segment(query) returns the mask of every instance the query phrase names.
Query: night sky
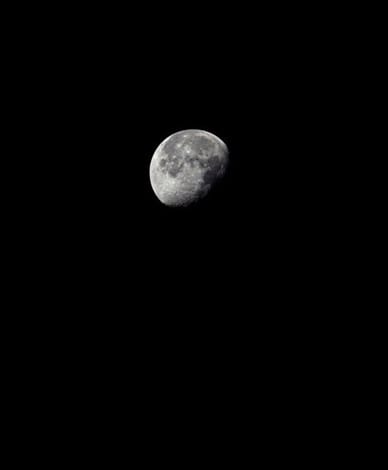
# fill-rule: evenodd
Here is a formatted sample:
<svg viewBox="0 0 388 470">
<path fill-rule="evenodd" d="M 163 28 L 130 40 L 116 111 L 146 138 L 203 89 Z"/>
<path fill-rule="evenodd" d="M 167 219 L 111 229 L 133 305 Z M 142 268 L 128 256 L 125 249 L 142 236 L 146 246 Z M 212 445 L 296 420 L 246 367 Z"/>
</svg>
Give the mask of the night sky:
<svg viewBox="0 0 388 470">
<path fill-rule="evenodd" d="M 333 172 L 337 150 L 328 143 L 336 127 L 328 116 L 330 109 L 330 90 L 323 66 L 320 39 L 314 40 L 312 31 L 317 24 L 306 24 L 303 30 L 285 14 L 264 11 L 257 17 L 229 12 L 222 18 L 208 10 L 205 20 L 197 9 L 177 24 L 168 23 L 166 11 L 163 20 L 145 23 L 132 15 L 130 21 L 145 25 L 141 30 L 130 27 L 129 17 L 111 12 L 103 22 L 99 14 L 95 18 L 78 15 L 72 23 L 71 34 L 59 19 L 51 25 L 50 38 L 56 33 L 58 38 L 49 42 L 44 33 L 29 70 L 44 93 L 44 101 L 37 92 L 34 97 L 41 113 L 30 117 L 39 124 L 33 138 L 42 147 L 37 166 L 42 183 L 37 189 L 42 201 L 40 214 L 50 214 L 47 243 L 60 242 L 61 250 L 58 255 L 71 264 L 75 278 L 86 269 L 85 282 L 91 285 L 126 286 L 137 297 L 140 291 L 147 291 L 144 302 L 155 302 L 154 312 L 165 307 L 181 312 L 186 299 L 220 312 L 236 300 L 240 314 L 246 314 L 245 302 L 254 302 L 248 311 L 285 301 L 286 295 L 296 295 L 305 282 L 310 283 L 315 257 L 324 257 L 327 209 L 332 194 L 325 175 Z M 168 209 L 158 201 L 151 188 L 148 174 L 151 157 L 161 141 L 176 131 L 193 128 L 206 130 L 220 137 L 229 146 L 231 162 L 227 176 L 220 186 L 198 205 L 184 209 Z M 288 294 L 279 295 L 280 285 Z"/>
<path fill-rule="evenodd" d="M 223 18 L 207 8 L 205 16 L 196 11 L 182 15 L 182 22 L 159 18 L 155 11 L 153 23 L 132 15 L 101 11 L 99 17 L 77 15 L 71 23 L 52 22 L 50 35 L 43 36 L 27 72 L 37 80 L 29 119 L 37 125 L 30 138 L 38 153 L 32 167 L 38 176 L 34 191 L 29 228 L 46 254 L 39 261 L 47 279 L 46 291 L 52 303 L 73 317 L 72 330 L 79 329 L 88 339 L 90 328 L 98 330 L 101 341 L 126 347 L 128 337 L 141 346 L 144 355 L 166 351 L 167 345 L 178 360 L 183 350 L 199 355 L 213 349 L 224 352 L 227 358 L 236 350 L 266 344 L 272 353 L 289 350 L 303 335 L 312 320 L 311 311 L 319 312 L 325 306 L 335 228 L 326 221 L 341 214 L 330 210 L 335 203 L 332 188 L 338 153 L 331 136 L 337 131 L 331 118 L 330 83 L 318 38 L 314 39 L 315 19 L 302 28 L 284 12 L 230 13 Z M 162 140 L 178 130 L 203 129 L 220 137 L 230 149 L 230 167 L 224 181 L 205 199 L 192 208 L 176 209 L 163 206 L 152 192 L 148 170 L 153 153 Z M 58 40 L 48 41 L 57 32 Z"/>
<path fill-rule="evenodd" d="M 137 441 L 146 447 L 142 457 L 155 453 L 150 434 L 160 443 L 166 435 L 173 455 L 184 439 L 195 447 L 203 437 L 213 449 L 216 435 L 227 445 L 227 434 L 234 444 L 238 437 L 255 448 L 271 440 L 275 455 L 289 455 L 277 437 L 280 432 L 288 443 L 294 435 L 302 454 L 314 438 L 326 447 L 327 436 L 319 441 L 310 429 L 335 412 L 329 401 L 338 399 L 338 384 L 348 368 L 349 349 L 341 364 L 335 351 L 348 334 L 349 322 L 337 313 L 347 309 L 346 295 L 341 305 L 335 295 L 344 290 L 347 237 L 341 233 L 352 195 L 337 198 L 349 176 L 341 159 L 346 150 L 336 139 L 344 129 L 338 68 L 343 55 L 330 52 L 329 38 L 333 35 L 321 12 L 297 11 L 296 6 L 247 7 L 182 4 L 179 11 L 160 2 L 159 7 L 147 4 L 143 13 L 129 7 L 100 6 L 36 13 L 43 25 L 25 18 L 33 31 L 21 44 L 18 95 L 23 107 L 14 106 L 27 128 L 15 140 L 27 147 L 15 160 L 23 191 L 14 190 L 22 208 L 14 214 L 17 249 L 13 266 L 26 285 L 18 284 L 12 302 L 25 301 L 26 308 L 13 307 L 18 341 L 26 345 L 20 361 L 27 373 L 20 403 L 30 394 L 30 405 L 39 415 L 30 424 L 35 435 L 35 423 L 43 422 L 39 399 L 56 425 L 69 422 L 64 447 L 79 432 L 79 446 L 85 446 L 86 436 L 95 443 L 92 430 L 103 439 L 108 432 L 115 445 L 129 449 Z M 167 136 L 184 129 L 201 129 L 219 136 L 230 149 L 230 166 L 224 180 L 201 203 L 185 208 L 168 208 L 153 194 L 148 168 L 154 151 Z M 199 429 L 192 441 L 181 429 Z M 176 439 L 165 434 L 170 424 L 180 436 Z M 299 423 L 307 435 L 300 438 L 294 431 Z M 23 368 L 15 367 L 15 374 L 24 377 Z M 334 377 L 332 389 L 324 375 Z M 263 438 L 250 431 L 256 425 Z M 221 446 L 216 455 L 229 455 Z M 59 441 L 51 425 L 46 429 Z M 240 469 L 242 450 L 236 460 Z"/>
</svg>

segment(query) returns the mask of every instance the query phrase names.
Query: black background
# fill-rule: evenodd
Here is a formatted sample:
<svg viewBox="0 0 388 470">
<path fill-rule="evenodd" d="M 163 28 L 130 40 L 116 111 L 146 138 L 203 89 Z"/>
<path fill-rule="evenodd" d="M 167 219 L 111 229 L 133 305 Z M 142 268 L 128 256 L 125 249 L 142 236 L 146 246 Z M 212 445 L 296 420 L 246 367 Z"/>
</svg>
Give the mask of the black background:
<svg viewBox="0 0 388 470">
<path fill-rule="evenodd" d="M 334 114 L 332 102 L 335 71 L 327 67 L 328 45 L 319 17 L 312 13 L 308 22 L 297 11 L 261 10 L 254 12 L 206 9 L 206 15 L 199 6 L 177 14 L 166 10 L 147 15 L 129 10 L 82 10 L 54 13 L 44 20 L 44 28 L 34 28 L 34 41 L 23 43 L 25 72 L 21 79 L 28 92 L 26 122 L 30 122 L 32 130 L 28 140 L 33 158 L 27 160 L 27 172 L 33 172 L 31 199 L 27 198 L 32 248 L 37 241 L 40 248 L 35 250 L 49 285 L 47 300 L 55 306 L 79 310 L 120 312 L 116 320 L 126 332 L 131 322 L 155 325 L 182 339 L 178 324 L 185 324 L 187 334 L 217 330 L 220 326 L 251 334 L 257 321 L 278 324 L 270 312 L 276 311 L 288 329 L 292 311 L 300 312 L 302 324 L 304 309 L 320 308 L 336 231 L 327 218 L 342 218 L 341 208 L 334 207 L 336 178 L 340 173 L 338 156 L 341 151 L 335 144 L 341 110 L 338 105 Z M 200 128 L 218 135 L 230 148 L 231 162 L 226 180 L 203 202 L 183 210 L 167 208 L 158 201 L 151 188 L 148 171 L 152 154 L 163 139 L 181 129 Z M 102 322 L 115 329 L 117 324 L 100 312 Z"/>
<path fill-rule="evenodd" d="M 26 217 L 20 244 L 27 256 L 22 272 L 31 288 L 24 296 L 39 311 L 26 322 L 39 334 L 33 347 L 41 350 L 41 363 L 49 360 L 53 389 L 64 387 L 62 374 L 68 374 L 78 384 L 85 384 L 83 403 L 93 416 L 93 386 L 116 393 L 120 405 L 127 392 L 148 403 L 143 413 L 166 413 L 166 403 L 183 403 L 188 389 L 198 396 L 191 412 L 200 414 L 200 401 L 209 403 L 221 420 L 231 392 L 244 411 L 247 401 L 259 391 L 273 413 L 291 413 L 296 399 L 307 402 L 322 385 L 320 374 L 340 331 L 333 316 L 333 293 L 340 289 L 341 259 L 333 263 L 334 245 L 338 243 L 337 221 L 343 217 L 342 207 L 336 206 L 336 179 L 340 173 L 336 135 L 340 131 L 341 107 L 332 105 L 333 83 L 338 83 L 337 74 L 327 67 L 327 34 L 320 34 L 320 16 L 312 11 L 308 21 L 298 11 L 281 9 L 228 11 L 198 5 L 186 8 L 138 13 L 128 8 L 60 11 L 43 17 L 44 28 L 32 26 L 34 40 L 22 42 L 24 71 L 20 78 L 20 93 L 26 93 L 23 116 L 32 131 L 25 139 L 29 152 L 23 167 L 29 181 L 27 197 L 23 199 Z M 165 208 L 154 195 L 149 180 L 149 164 L 157 145 L 171 133 L 190 128 L 204 129 L 218 135 L 230 148 L 231 165 L 224 182 L 200 204 L 184 209 Z"/>
<path fill-rule="evenodd" d="M 210 9 L 202 19 L 199 8 L 183 14 L 177 23 L 164 11 L 161 21 L 147 22 L 129 12 L 106 12 L 106 18 L 79 11 L 70 22 L 58 18 L 43 35 L 41 44 L 34 46 L 29 72 L 39 84 L 31 119 L 39 123 L 33 137 L 39 146 L 37 159 L 42 203 L 36 207 L 46 224 L 45 241 L 66 264 L 65 272 L 84 279 L 86 285 L 115 286 L 148 292 L 148 298 L 160 297 L 160 305 L 169 309 L 185 304 L 171 299 L 189 299 L 189 303 L 210 296 L 215 304 L 199 310 L 223 310 L 227 296 L 251 284 L 280 300 L 279 289 L 290 291 L 300 275 L 302 284 L 311 278 L 309 271 L 325 250 L 327 204 L 330 200 L 332 180 L 325 179 L 333 162 L 333 152 L 328 152 L 330 137 L 336 130 L 330 117 L 330 79 L 326 74 L 319 42 L 312 37 L 314 22 L 304 26 L 278 12 L 263 12 L 253 19 L 228 16 L 224 19 Z M 156 198 L 151 189 L 148 172 L 151 157 L 158 144 L 171 133 L 188 128 L 205 129 L 219 136 L 231 149 L 231 167 L 225 182 L 206 200 L 194 207 L 183 210 L 166 209 Z M 240 312 L 250 296 L 237 294 Z M 133 27 L 138 20 L 140 28 Z"/>
</svg>

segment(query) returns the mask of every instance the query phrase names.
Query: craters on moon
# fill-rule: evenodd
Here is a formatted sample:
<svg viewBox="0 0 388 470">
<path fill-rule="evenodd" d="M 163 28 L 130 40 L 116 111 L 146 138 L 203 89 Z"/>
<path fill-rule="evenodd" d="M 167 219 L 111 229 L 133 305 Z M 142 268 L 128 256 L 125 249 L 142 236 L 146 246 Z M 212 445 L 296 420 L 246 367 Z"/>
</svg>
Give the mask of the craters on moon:
<svg viewBox="0 0 388 470">
<path fill-rule="evenodd" d="M 162 203 L 171 206 L 187 206 L 207 195 L 216 182 L 224 176 L 228 163 L 229 154 L 226 144 L 216 136 L 206 131 L 196 130 L 185 130 L 173 134 L 162 142 L 156 150 L 151 160 L 150 173 L 151 185 L 156 195 Z"/>
</svg>

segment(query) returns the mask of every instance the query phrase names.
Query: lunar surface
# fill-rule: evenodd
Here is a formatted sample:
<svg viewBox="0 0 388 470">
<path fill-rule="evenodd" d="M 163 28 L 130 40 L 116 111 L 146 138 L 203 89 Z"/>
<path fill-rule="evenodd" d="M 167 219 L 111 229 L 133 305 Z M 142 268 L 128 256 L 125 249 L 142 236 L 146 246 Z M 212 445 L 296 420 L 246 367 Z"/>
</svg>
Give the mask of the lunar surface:
<svg viewBox="0 0 388 470">
<path fill-rule="evenodd" d="M 150 175 L 151 185 L 158 199 L 167 206 L 187 206 L 205 197 L 218 181 L 224 176 L 228 164 L 229 152 L 225 143 L 215 135 L 203 130 L 185 130 L 173 134 L 164 140 L 157 148 L 152 158 L 150 166 Z"/>
</svg>

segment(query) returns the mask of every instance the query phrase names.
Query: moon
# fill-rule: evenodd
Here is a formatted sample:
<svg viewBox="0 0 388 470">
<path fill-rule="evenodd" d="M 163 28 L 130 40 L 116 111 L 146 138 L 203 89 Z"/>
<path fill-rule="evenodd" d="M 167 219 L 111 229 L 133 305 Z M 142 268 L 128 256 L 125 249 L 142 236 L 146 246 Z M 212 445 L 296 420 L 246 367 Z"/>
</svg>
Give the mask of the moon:
<svg viewBox="0 0 388 470">
<path fill-rule="evenodd" d="M 152 157 L 150 167 L 150 175 L 151 185 L 156 196 L 163 204 L 173 207 L 185 207 L 205 197 L 214 186 L 225 174 L 229 159 L 229 151 L 225 143 L 219 138 L 213 134 L 203 130 L 190 129 L 177 132 L 166 138 L 157 148 Z"/>
</svg>

